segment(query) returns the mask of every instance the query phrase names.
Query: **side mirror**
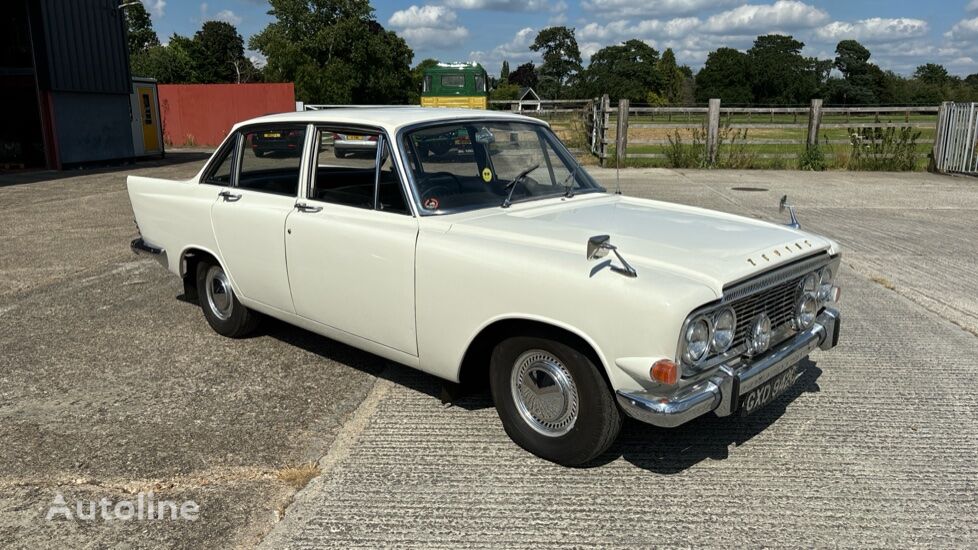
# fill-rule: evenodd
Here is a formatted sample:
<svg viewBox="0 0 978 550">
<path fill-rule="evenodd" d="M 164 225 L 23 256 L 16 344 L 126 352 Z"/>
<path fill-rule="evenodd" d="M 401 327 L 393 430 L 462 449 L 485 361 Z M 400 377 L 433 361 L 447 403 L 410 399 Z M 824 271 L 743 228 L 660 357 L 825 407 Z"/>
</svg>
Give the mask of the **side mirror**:
<svg viewBox="0 0 978 550">
<path fill-rule="evenodd" d="M 610 243 L 610 235 L 600 235 L 589 238 L 587 245 L 587 260 L 599 259 L 607 256 L 610 251 L 615 250 L 615 246 Z"/>
</svg>

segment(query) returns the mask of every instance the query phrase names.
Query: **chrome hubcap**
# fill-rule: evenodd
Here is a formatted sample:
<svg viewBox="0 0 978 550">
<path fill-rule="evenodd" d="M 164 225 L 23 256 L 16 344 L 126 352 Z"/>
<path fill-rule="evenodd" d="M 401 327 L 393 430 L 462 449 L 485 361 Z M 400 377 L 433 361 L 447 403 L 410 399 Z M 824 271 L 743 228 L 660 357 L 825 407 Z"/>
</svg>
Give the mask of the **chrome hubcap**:
<svg viewBox="0 0 978 550">
<path fill-rule="evenodd" d="M 206 296 L 209 308 L 214 315 L 221 320 L 226 320 L 230 318 L 232 312 L 233 302 L 233 291 L 226 275 L 220 267 L 216 266 L 211 266 L 208 271 L 205 278 Z"/>
<path fill-rule="evenodd" d="M 521 416 L 526 423 L 536 431 L 546 436 L 555 437 L 565 434 L 573 428 L 578 415 L 579 401 L 576 386 L 569 372 L 559 359 L 544 350 L 530 350 L 519 356 L 515 362 L 511 377 L 511 387 L 512 395 Z"/>
</svg>

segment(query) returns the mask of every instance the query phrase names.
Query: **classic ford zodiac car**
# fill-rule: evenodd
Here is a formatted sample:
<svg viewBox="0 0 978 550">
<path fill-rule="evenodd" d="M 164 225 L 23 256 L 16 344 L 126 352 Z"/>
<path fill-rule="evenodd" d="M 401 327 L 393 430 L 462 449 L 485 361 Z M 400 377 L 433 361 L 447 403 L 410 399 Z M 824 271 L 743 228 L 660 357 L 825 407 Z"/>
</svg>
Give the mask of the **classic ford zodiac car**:
<svg viewBox="0 0 978 550">
<path fill-rule="evenodd" d="M 185 182 L 129 176 L 128 191 L 141 237 L 130 244 L 135 251 L 153 255 L 183 280 L 187 296 L 198 300 L 209 326 L 222 335 L 241 338 L 252 330 L 264 314 L 456 383 L 487 383 L 505 430 L 516 443 L 538 456 L 566 465 L 584 464 L 605 450 L 616 438 L 624 415 L 661 427 L 674 427 L 710 412 L 722 416 L 754 412 L 796 381 L 799 361 L 817 348 L 832 349 L 839 339 L 840 316 L 835 309 L 840 254 L 836 243 L 797 228 L 708 210 L 609 193 L 596 183 L 542 121 L 508 113 L 411 107 L 342 109 L 265 116 L 238 124 L 198 174 Z M 269 133 L 295 136 L 302 145 L 300 155 L 258 155 L 253 143 Z M 336 156 L 334 134 L 355 135 L 374 143 L 375 155 Z M 457 136 L 443 152 L 420 146 L 446 135 Z"/>
</svg>

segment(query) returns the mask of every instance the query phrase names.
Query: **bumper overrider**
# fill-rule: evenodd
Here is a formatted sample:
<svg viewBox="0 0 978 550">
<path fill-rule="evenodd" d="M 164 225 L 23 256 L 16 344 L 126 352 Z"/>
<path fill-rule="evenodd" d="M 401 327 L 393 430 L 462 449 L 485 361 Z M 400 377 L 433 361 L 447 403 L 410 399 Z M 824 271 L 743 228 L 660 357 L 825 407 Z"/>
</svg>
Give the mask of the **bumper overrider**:
<svg viewBox="0 0 978 550">
<path fill-rule="evenodd" d="M 715 375 L 672 393 L 632 392 L 617 391 L 617 400 L 626 414 L 638 420 L 660 427 L 675 427 L 712 411 L 718 416 L 727 416 L 737 412 L 741 397 L 791 368 L 816 348 L 827 350 L 837 346 L 839 338 L 840 315 L 837 310 L 826 308 L 817 318 L 815 324 L 809 329 L 797 334 L 756 358 L 733 367 L 721 366 Z"/>
<path fill-rule="evenodd" d="M 168 267 L 168 261 L 165 249 L 148 243 L 141 237 L 131 241 L 130 247 L 133 252 L 138 255 L 144 255 L 149 256 L 157 260 L 163 267 Z"/>
</svg>

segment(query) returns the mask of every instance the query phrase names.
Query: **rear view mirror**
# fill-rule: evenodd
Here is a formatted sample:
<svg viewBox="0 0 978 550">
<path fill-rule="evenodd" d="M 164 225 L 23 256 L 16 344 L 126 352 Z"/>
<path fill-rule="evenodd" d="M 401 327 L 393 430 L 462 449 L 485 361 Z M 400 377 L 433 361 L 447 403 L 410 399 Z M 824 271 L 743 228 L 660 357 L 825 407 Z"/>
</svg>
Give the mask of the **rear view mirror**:
<svg viewBox="0 0 978 550">
<path fill-rule="evenodd" d="M 495 142 L 495 138 L 491 131 L 484 127 L 478 130 L 475 135 L 475 142 L 482 144 L 487 145 Z"/>
</svg>

